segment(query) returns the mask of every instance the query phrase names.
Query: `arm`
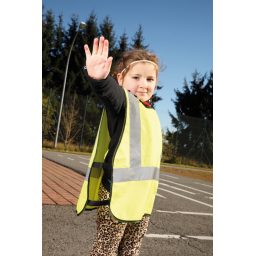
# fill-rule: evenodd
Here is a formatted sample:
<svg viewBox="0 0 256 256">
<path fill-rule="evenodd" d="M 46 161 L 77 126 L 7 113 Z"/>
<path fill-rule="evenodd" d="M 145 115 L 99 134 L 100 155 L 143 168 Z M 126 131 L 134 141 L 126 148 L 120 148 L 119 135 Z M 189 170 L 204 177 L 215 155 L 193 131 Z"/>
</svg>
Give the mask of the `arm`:
<svg viewBox="0 0 256 256">
<path fill-rule="evenodd" d="M 110 76 L 107 76 L 107 78 L 102 80 L 96 80 L 90 77 L 88 74 L 86 67 L 83 67 L 83 72 L 92 89 L 98 97 L 100 97 L 105 106 L 110 113 L 111 111 L 113 115 L 117 115 L 122 111 L 120 110 L 125 109 L 126 105 L 126 98 L 125 93 L 121 87 L 118 84 L 115 79 Z"/>
<path fill-rule="evenodd" d="M 124 92 L 113 78 L 107 75 L 109 74 L 113 58 L 111 57 L 108 58 L 108 40 L 104 40 L 104 36 L 100 38 L 99 47 L 98 44 L 98 40 L 96 37 L 94 40 L 93 50 L 92 55 L 87 45 L 84 46 L 86 57 L 86 70 L 84 66 L 83 71 L 86 78 L 89 82 L 93 90 L 102 100 L 107 109 L 116 114 L 120 113 L 121 109 L 125 108 L 126 100 L 125 94 Z"/>
</svg>

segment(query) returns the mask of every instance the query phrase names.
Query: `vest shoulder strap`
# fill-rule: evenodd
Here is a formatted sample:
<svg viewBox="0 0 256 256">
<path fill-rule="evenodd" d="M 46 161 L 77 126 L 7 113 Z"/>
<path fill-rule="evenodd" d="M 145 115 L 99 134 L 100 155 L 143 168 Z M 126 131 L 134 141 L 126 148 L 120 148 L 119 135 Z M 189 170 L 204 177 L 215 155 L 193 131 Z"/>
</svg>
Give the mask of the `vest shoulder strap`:
<svg viewBox="0 0 256 256">
<path fill-rule="evenodd" d="M 92 167 L 99 168 L 109 169 L 113 169 L 113 165 L 109 163 L 97 162 L 93 162 Z"/>
</svg>

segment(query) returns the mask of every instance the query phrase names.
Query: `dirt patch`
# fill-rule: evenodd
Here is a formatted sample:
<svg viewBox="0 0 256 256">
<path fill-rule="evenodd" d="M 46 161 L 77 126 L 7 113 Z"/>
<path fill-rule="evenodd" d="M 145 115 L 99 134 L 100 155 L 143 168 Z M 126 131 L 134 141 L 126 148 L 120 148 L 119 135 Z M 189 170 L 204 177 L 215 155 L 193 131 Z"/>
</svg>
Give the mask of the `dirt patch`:
<svg viewBox="0 0 256 256">
<path fill-rule="evenodd" d="M 160 170 L 166 172 L 183 176 L 187 177 L 201 180 L 213 183 L 213 173 L 208 173 L 196 171 L 187 170 L 181 169 L 177 169 L 164 167 L 160 167 Z"/>
</svg>

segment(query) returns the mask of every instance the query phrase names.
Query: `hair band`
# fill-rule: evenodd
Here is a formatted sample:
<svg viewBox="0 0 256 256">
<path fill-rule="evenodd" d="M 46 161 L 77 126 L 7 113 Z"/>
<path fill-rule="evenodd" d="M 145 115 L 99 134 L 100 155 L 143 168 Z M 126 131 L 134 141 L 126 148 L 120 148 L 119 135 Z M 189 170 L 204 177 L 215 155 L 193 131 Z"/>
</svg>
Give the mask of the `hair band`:
<svg viewBox="0 0 256 256">
<path fill-rule="evenodd" d="M 157 64 L 151 61 L 145 60 L 137 60 L 139 61 L 135 61 L 129 64 L 126 68 L 121 71 L 121 74 L 131 65 L 135 63 L 142 62 L 147 62 L 152 64 L 156 66 L 157 70 L 158 68 Z"/>
</svg>

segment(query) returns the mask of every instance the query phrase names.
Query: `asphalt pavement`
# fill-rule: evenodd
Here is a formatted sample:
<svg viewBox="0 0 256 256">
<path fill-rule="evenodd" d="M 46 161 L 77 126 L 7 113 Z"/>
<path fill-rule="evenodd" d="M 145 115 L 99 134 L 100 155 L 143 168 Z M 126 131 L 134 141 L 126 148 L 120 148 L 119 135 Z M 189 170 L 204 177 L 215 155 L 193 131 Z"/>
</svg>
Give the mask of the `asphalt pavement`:
<svg viewBox="0 0 256 256">
<path fill-rule="evenodd" d="M 159 186 L 148 230 L 143 240 L 140 256 L 179 255 L 185 256 L 202 255 L 213 255 L 213 183 L 202 181 L 168 173 L 160 172 Z M 79 216 L 76 215 L 75 206 L 51 205 L 43 205 L 43 255 L 87 255 L 92 245 L 96 229 L 96 211 L 87 211 Z M 90 156 L 63 153 L 47 151 L 43 151 L 43 157 L 67 167 L 85 176 Z"/>
<path fill-rule="evenodd" d="M 83 160 L 90 159 L 90 156 L 85 155 L 81 155 L 68 153 L 63 153 L 51 151 L 43 150 L 42 152 L 42 156 L 48 159 L 61 164 L 70 168 L 82 174 L 85 174 L 86 170 L 87 169 L 83 167 L 85 166 L 79 162 L 82 162 Z M 163 164 L 160 166 L 165 167 L 166 167 L 178 169 L 182 169 L 194 171 L 205 172 L 212 173 L 212 171 L 205 170 L 193 168 L 183 167 L 168 165 Z"/>
</svg>

